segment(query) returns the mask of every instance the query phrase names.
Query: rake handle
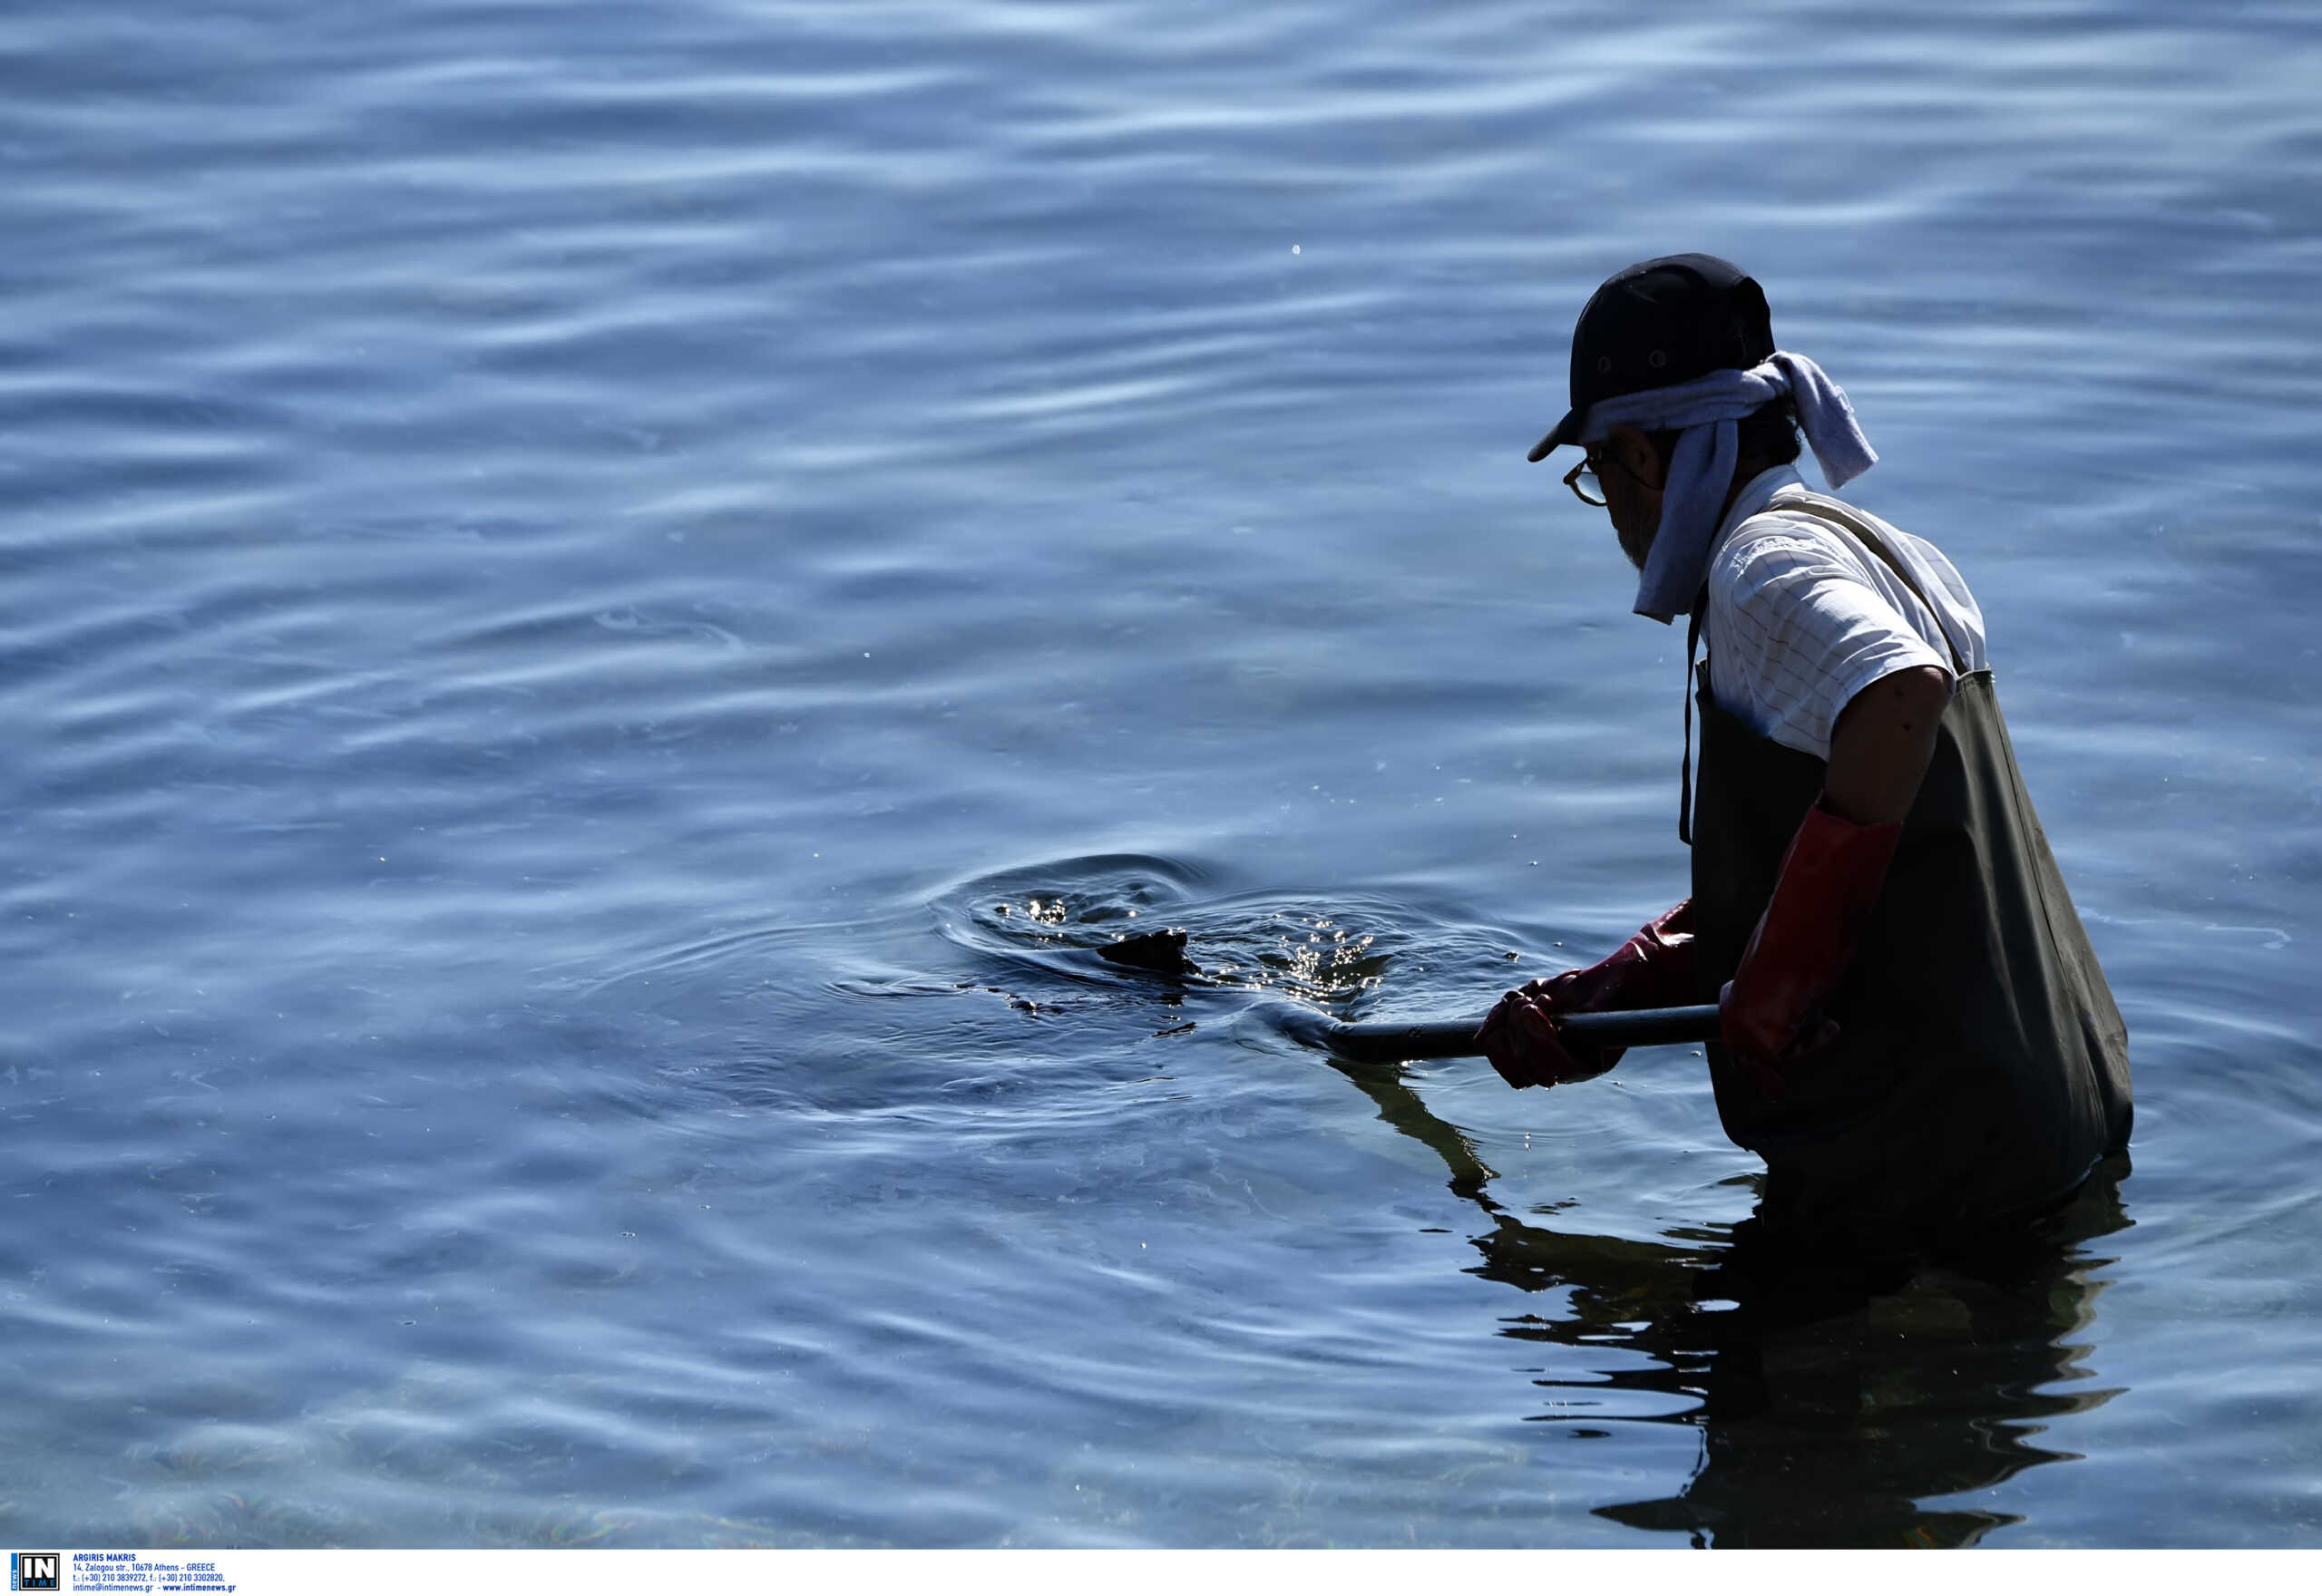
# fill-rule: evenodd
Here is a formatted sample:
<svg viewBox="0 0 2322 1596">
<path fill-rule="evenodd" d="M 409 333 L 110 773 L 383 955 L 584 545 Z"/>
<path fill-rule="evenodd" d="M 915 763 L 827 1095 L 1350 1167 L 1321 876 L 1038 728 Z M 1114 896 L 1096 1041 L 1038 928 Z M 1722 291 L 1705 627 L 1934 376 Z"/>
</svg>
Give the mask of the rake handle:
<svg viewBox="0 0 2322 1596">
<path fill-rule="evenodd" d="M 1297 1009 L 1279 1015 L 1283 1028 L 1299 1040 L 1354 1063 L 1384 1063 L 1480 1056 L 1484 1052 L 1477 1038 L 1483 1020 L 1350 1023 L 1331 1020 L 1310 1010 Z M 1703 1042 L 1719 1035 L 1719 1009 L 1714 1003 L 1672 1007 L 1576 1013 L 1556 1017 L 1559 1035 L 1594 1046 L 1624 1047 Z"/>
</svg>

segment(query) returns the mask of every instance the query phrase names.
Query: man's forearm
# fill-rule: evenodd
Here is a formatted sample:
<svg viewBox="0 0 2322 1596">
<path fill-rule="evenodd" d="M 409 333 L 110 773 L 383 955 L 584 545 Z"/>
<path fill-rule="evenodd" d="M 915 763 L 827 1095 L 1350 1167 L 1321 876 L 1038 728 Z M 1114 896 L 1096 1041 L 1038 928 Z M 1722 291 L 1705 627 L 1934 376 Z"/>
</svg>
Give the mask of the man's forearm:
<svg viewBox="0 0 2322 1596">
<path fill-rule="evenodd" d="M 1839 817 L 1860 826 L 1900 822 L 1910 810 L 1932 754 L 1938 724 L 1950 695 L 1950 678 L 1939 667 L 1917 667 L 1887 675 L 1859 692 L 1848 704 L 1833 727 L 1822 805 Z"/>
</svg>

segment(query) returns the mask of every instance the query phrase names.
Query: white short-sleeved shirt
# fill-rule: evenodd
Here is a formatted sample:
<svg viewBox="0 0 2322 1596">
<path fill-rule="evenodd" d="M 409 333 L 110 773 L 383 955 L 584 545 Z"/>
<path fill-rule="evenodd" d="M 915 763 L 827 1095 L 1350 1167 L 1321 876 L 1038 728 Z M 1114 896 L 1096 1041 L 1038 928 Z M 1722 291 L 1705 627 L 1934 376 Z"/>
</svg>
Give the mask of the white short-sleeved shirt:
<svg viewBox="0 0 2322 1596">
<path fill-rule="evenodd" d="M 1707 637 L 1712 695 L 1721 706 L 1765 737 L 1827 761 L 1831 728 L 1846 705 L 1865 687 L 1893 671 L 1929 665 L 1953 675 L 1952 647 L 1970 671 L 1986 667 L 1981 611 L 1957 571 L 1937 548 L 1851 506 L 1847 508 L 1875 529 L 1940 614 L 1932 614 L 1889 566 L 1849 530 L 1785 506 L 1816 499 L 1790 464 L 1759 473 L 1739 493 L 1721 527 L 1708 566 Z"/>
</svg>

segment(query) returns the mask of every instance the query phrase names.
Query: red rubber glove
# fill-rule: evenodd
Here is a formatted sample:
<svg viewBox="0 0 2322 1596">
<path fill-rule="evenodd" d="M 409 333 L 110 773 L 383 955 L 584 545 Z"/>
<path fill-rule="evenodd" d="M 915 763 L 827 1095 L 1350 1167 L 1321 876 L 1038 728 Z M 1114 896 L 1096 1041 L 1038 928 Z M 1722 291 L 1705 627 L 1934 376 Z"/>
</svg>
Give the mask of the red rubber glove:
<svg viewBox="0 0 2322 1596">
<path fill-rule="evenodd" d="M 1771 900 L 1721 998 L 1722 1042 L 1771 1095 L 1780 1094 L 1784 1065 L 1835 1038 L 1838 1030 L 1820 1014 L 1849 966 L 1884 881 L 1902 830 L 1899 823 L 1857 825 L 1818 803 L 1807 813 L 1784 859 Z"/>
<path fill-rule="evenodd" d="M 1554 1024 L 1556 1014 L 1672 1006 L 1694 999 L 1696 979 L 1690 899 L 1646 925 L 1612 955 L 1596 965 L 1534 982 L 1505 995 L 1485 1020 L 1478 1036 L 1494 1068 L 1510 1086 L 1548 1085 L 1588 1078 L 1612 1069 L 1624 1049 L 1564 1043 Z"/>
</svg>

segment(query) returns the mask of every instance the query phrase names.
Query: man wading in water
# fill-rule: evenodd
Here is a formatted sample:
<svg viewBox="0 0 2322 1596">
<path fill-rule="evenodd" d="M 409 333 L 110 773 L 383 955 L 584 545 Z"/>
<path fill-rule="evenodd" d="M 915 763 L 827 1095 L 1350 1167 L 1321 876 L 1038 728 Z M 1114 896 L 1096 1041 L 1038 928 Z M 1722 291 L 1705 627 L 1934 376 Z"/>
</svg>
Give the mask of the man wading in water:
<svg viewBox="0 0 2322 1596">
<path fill-rule="evenodd" d="M 1769 1170 L 1758 1217 L 1770 1241 L 1885 1253 L 1953 1251 L 2015 1232 L 2073 1193 L 2100 1157 L 2125 1147 L 2132 1121 L 2125 1029 L 2026 795 L 1993 690 L 1978 608 L 1957 572 L 1936 548 L 1804 485 L 1795 468 L 1800 426 L 1834 489 L 1876 462 L 1843 394 L 1810 359 L 1776 349 L 1763 291 L 1728 261 L 1690 254 L 1642 262 L 1607 279 L 1585 307 L 1572 339 L 1570 412 L 1529 453 L 1535 462 L 1566 443 L 1585 451 L 1566 482 L 1585 502 L 1606 508 L 1622 548 L 1643 574 L 1634 610 L 1665 623 L 1689 611 L 1688 685 L 1702 722 L 1698 783 L 1687 773 L 1679 831 L 1692 843 L 1692 894 L 1601 963 L 1506 994 L 1480 1036 L 1495 1069 L 1514 1086 L 1549 1085 L 1602 1073 L 1619 1055 L 1559 1040 L 1559 1014 L 1721 1000 L 1722 1036 L 1706 1049 L 1720 1115 L 1732 1140 L 1762 1157 Z"/>
</svg>

